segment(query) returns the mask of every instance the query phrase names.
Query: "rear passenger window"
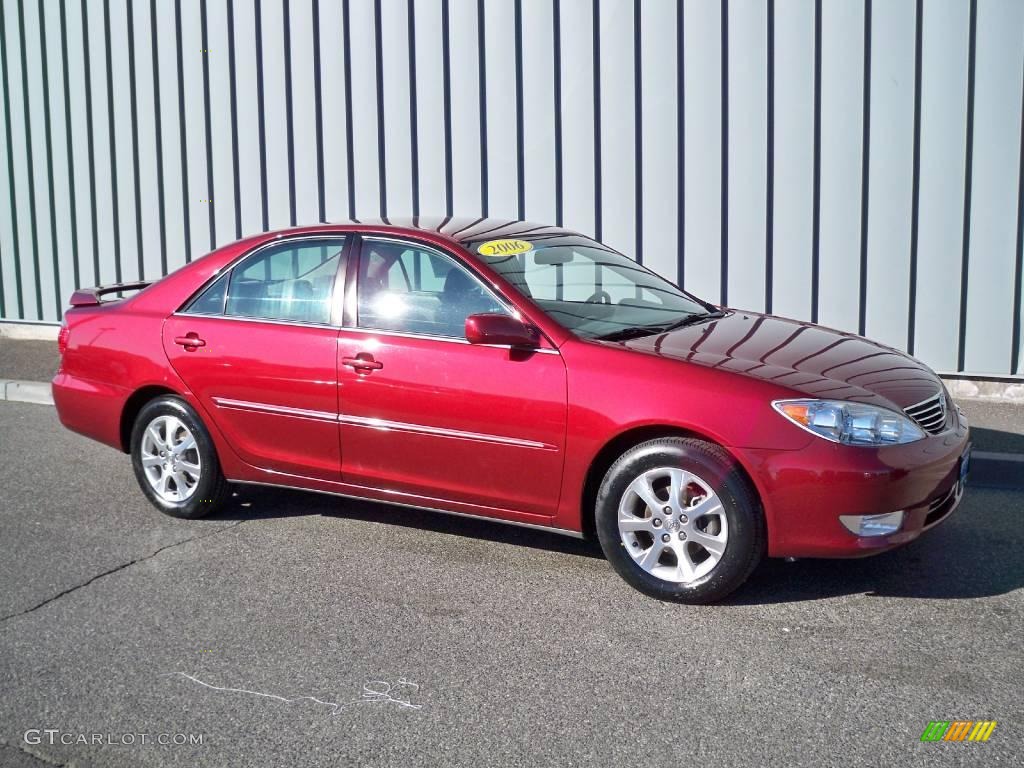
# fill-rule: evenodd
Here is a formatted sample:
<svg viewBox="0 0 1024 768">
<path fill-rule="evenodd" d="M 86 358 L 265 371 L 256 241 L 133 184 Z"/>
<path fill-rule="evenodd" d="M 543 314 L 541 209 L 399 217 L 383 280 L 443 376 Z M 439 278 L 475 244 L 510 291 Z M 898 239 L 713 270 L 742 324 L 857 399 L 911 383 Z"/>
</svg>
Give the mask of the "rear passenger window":
<svg viewBox="0 0 1024 768">
<path fill-rule="evenodd" d="M 264 248 L 234 267 L 230 274 L 217 280 L 188 307 L 187 312 L 233 316 L 323 324 L 329 324 L 335 280 L 344 247 L 343 237 L 319 240 L 302 240 Z"/>
</svg>

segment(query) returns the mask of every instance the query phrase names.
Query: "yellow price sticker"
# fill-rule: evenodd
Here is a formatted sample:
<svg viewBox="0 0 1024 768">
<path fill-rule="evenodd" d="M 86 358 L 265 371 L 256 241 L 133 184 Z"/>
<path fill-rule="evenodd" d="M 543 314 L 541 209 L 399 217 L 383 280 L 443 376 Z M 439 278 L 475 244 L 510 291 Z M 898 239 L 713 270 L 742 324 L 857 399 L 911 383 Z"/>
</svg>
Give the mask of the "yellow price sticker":
<svg viewBox="0 0 1024 768">
<path fill-rule="evenodd" d="M 477 250 L 481 255 L 493 257 L 515 255 L 525 253 L 533 249 L 532 243 L 519 239 L 501 239 L 485 242 L 478 246 Z"/>
</svg>

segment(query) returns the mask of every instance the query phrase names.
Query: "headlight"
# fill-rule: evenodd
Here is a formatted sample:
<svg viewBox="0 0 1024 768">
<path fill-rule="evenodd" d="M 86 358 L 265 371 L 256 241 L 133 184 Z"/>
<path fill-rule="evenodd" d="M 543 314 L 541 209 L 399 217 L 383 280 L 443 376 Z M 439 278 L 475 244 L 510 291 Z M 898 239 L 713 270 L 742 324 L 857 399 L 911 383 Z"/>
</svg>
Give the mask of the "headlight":
<svg viewBox="0 0 1024 768">
<path fill-rule="evenodd" d="M 776 400 L 771 404 L 782 415 L 799 426 L 817 435 L 833 442 L 851 445 L 873 446 L 908 443 L 924 438 L 924 432 L 905 415 L 879 407 L 854 402 L 811 399 Z"/>
</svg>

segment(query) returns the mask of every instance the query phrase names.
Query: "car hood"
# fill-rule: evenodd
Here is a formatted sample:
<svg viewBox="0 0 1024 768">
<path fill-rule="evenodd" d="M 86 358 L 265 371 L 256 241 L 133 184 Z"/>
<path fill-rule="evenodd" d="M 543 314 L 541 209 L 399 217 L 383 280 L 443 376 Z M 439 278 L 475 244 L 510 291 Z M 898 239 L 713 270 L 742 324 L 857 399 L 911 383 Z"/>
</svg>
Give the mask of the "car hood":
<svg viewBox="0 0 1024 768">
<path fill-rule="evenodd" d="M 864 402 L 899 410 L 927 399 L 942 391 L 941 381 L 927 366 L 899 351 L 855 335 L 813 324 L 768 315 L 730 310 L 725 316 L 668 332 L 621 342 L 623 346 L 632 350 L 767 381 L 810 397 Z"/>
</svg>

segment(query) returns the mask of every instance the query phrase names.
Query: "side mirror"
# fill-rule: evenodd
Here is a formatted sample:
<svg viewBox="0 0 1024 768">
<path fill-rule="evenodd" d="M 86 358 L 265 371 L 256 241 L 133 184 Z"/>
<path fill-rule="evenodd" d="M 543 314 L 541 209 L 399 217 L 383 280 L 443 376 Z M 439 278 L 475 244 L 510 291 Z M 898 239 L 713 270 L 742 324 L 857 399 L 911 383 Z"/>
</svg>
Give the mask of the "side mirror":
<svg viewBox="0 0 1024 768">
<path fill-rule="evenodd" d="M 465 337 L 471 344 L 484 344 L 507 345 L 516 347 L 537 348 L 540 342 L 540 334 L 537 328 L 509 315 L 490 313 L 483 313 L 467 316 L 465 323 Z"/>
</svg>

